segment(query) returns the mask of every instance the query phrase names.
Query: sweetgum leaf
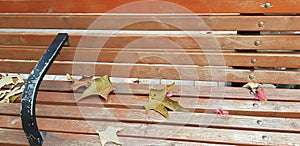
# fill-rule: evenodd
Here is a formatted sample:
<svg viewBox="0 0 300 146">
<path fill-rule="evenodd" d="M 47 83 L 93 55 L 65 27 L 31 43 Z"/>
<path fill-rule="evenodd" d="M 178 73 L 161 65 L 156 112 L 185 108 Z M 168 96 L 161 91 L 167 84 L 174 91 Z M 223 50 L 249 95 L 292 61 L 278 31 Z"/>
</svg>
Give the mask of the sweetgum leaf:
<svg viewBox="0 0 300 146">
<path fill-rule="evenodd" d="M 149 94 L 149 98 L 148 103 L 147 102 L 144 106 L 146 110 L 146 111 L 153 110 L 157 111 L 165 117 L 168 118 L 169 116 L 167 108 L 168 109 L 175 111 L 177 111 L 188 112 L 189 110 L 181 106 L 178 102 L 171 99 L 167 96 L 167 92 L 170 92 L 175 85 L 175 82 L 170 85 L 167 86 L 163 89 L 159 90 L 155 89 L 151 89 Z"/>
<path fill-rule="evenodd" d="M 93 95 L 99 95 L 105 99 L 106 100 L 108 99 L 109 93 L 113 91 L 113 87 L 111 82 L 110 81 L 109 77 L 106 75 L 100 78 L 97 78 L 93 80 L 90 81 L 90 85 L 82 94 L 77 100 L 76 98 L 76 102 L 83 99 L 84 98 Z"/>
</svg>

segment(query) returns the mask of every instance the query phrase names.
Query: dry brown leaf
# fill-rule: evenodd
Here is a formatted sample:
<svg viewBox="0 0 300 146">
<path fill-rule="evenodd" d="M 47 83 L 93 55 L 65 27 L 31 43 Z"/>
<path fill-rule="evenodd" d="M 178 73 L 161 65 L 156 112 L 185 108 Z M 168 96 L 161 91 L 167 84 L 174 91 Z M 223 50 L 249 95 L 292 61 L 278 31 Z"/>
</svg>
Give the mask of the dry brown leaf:
<svg viewBox="0 0 300 146">
<path fill-rule="evenodd" d="M 101 144 L 103 146 L 108 142 L 113 142 L 117 144 L 121 145 L 121 143 L 118 136 L 117 137 L 117 132 L 122 130 L 123 128 L 114 127 L 110 126 L 109 125 L 105 131 L 97 131 L 97 134 L 98 132 L 100 138 Z"/>
<path fill-rule="evenodd" d="M 92 79 L 92 77 L 91 77 L 82 76 L 82 78 L 78 80 L 79 79 L 73 79 L 70 74 L 66 74 L 68 80 L 71 80 L 72 82 L 70 89 L 74 91 L 78 90 L 80 87 L 87 87 L 91 84 L 89 83 Z"/>
<path fill-rule="evenodd" d="M 7 76 L 0 79 L 0 88 L 3 88 L 4 86 L 14 84 L 13 79 L 13 77 L 11 76 Z"/>
<path fill-rule="evenodd" d="M 254 82 L 250 82 L 246 84 L 242 87 L 245 88 L 246 88 L 250 90 L 252 94 L 255 94 L 258 88 L 260 88 L 262 85 L 258 83 Z"/>
<path fill-rule="evenodd" d="M 105 76 L 91 80 L 90 82 L 90 86 L 86 89 L 78 99 L 76 99 L 76 102 L 83 99 L 84 98 L 93 95 L 99 95 L 105 99 L 106 100 L 107 100 L 109 93 L 113 91 L 114 90 L 111 82 L 110 81 L 109 77 L 106 74 Z"/>
<path fill-rule="evenodd" d="M 180 104 L 176 101 L 171 100 L 168 96 L 167 98 L 167 92 L 170 92 L 175 85 L 175 82 L 170 85 L 166 86 L 165 88 L 160 90 L 152 89 L 150 90 L 148 104 L 147 102 L 144 106 L 146 110 L 147 111 L 152 110 L 152 109 L 158 112 L 168 119 L 169 116 L 167 108 L 174 111 L 177 111 L 188 112 L 189 110 L 179 105 Z"/>
</svg>

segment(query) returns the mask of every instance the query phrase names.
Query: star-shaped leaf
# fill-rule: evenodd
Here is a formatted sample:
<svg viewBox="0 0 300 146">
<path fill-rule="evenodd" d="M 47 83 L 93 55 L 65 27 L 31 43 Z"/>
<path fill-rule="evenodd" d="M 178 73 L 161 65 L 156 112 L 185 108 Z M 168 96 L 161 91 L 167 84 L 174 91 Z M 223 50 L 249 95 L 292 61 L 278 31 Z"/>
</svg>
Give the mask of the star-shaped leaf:
<svg viewBox="0 0 300 146">
<path fill-rule="evenodd" d="M 117 144 L 121 144 L 121 143 L 118 136 L 117 137 L 117 132 L 122 130 L 124 128 L 119 128 L 110 126 L 104 131 L 97 131 L 97 134 L 98 132 L 100 138 L 101 144 L 103 146 L 108 142 L 113 142 Z"/>
<path fill-rule="evenodd" d="M 144 106 L 146 110 L 147 111 L 152 110 L 152 109 L 158 112 L 168 119 L 169 116 L 167 108 L 168 109 L 175 111 L 181 111 L 185 112 L 189 111 L 189 110 L 179 105 L 180 104 L 176 101 L 171 100 L 167 95 L 168 91 L 169 93 L 175 85 L 175 82 L 170 85 L 166 86 L 165 88 L 160 90 L 152 89 L 150 90 L 148 104 L 147 102 Z"/>
<path fill-rule="evenodd" d="M 93 95 L 99 95 L 105 99 L 106 101 L 110 92 L 112 92 L 114 90 L 111 82 L 110 81 L 109 77 L 106 74 L 105 76 L 91 80 L 90 83 L 89 87 L 86 89 L 78 99 L 76 99 L 76 102 L 86 97 Z"/>
<path fill-rule="evenodd" d="M 68 80 L 71 80 L 72 82 L 70 89 L 74 91 L 78 90 L 80 87 L 87 87 L 91 84 L 89 83 L 92 79 L 92 77 L 82 76 L 82 78 L 78 80 L 79 79 L 76 79 L 72 78 L 70 74 L 66 74 Z"/>
</svg>

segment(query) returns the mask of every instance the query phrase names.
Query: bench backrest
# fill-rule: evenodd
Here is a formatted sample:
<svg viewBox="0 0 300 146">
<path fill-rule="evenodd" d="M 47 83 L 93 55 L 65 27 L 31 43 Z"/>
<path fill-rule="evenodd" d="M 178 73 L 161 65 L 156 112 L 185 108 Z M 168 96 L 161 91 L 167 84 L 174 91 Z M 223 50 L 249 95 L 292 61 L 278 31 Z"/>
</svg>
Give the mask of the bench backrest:
<svg viewBox="0 0 300 146">
<path fill-rule="evenodd" d="M 101 76 L 106 75 L 118 77 L 183 80 L 194 80 L 224 82 L 240 82 L 245 83 L 253 80 L 260 83 L 283 84 L 300 84 L 300 72 L 296 69 L 300 68 L 300 37 L 297 33 L 300 29 L 300 17 L 296 14 L 300 12 L 300 3 L 294 0 L 271 0 L 267 2 L 262 0 L 200 0 L 178 1 L 173 0 L 163 1 L 144 1 L 124 0 L 114 1 L 108 0 L 60 1 L 56 0 L 48 1 L 38 1 L 29 0 L 25 1 L 0 1 L 0 72 L 30 73 L 34 66 L 58 32 L 68 32 L 70 36 L 70 48 L 65 46 L 47 74 L 62 75 L 68 73 L 80 75 L 80 74 Z"/>
</svg>

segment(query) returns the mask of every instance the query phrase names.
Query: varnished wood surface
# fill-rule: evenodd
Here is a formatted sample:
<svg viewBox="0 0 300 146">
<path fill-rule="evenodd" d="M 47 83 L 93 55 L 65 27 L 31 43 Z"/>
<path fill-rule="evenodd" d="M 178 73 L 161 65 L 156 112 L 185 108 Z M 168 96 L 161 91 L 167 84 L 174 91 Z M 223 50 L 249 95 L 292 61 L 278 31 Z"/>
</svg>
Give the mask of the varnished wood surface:
<svg viewBox="0 0 300 146">
<path fill-rule="evenodd" d="M 57 14 L 49 13 L 42 13 L 38 14 L 34 13 L 18 13 L 16 14 L 12 13 L 6 14 L 8 13 L 0 14 L 0 28 L 16 28 L 59 29 L 76 29 L 99 30 L 174 30 L 197 31 L 201 30 L 212 31 L 296 31 L 300 29 L 300 16 L 235 16 L 233 15 L 229 16 L 222 14 L 210 16 L 205 15 L 189 14 L 181 15 L 177 14 L 161 15 L 143 15 L 139 14 L 135 15 L 109 14 L 87 14 L 61 13 Z M 263 21 L 265 25 L 262 27 L 258 27 L 258 22 Z"/>
<path fill-rule="evenodd" d="M 200 0 L 202 1 L 194 0 L 185 1 L 175 0 L 168 0 L 164 2 L 155 1 L 151 1 L 137 2 L 134 0 L 115 0 L 117 1 L 103 0 L 100 1 L 96 0 L 80 0 L 76 1 L 68 0 L 62 1 L 54 0 L 50 2 L 46 2 L 39 0 L 26 0 L 14 1 L 4 0 L 0 2 L 1 10 L 0 12 L 33 12 L 37 13 L 41 12 L 52 13 L 64 12 L 79 13 L 85 13 L 89 12 L 98 13 L 112 12 L 127 13 L 188 13 L 186 12 L 195 13 L 299 13 L 299 6 L 300 4 L 298 0 L 288 0 L 284 1 L 280 0 L 271 0 L 267 1 L 263 0 L 233 0 L 229 1 L 225 0 Z M 269 3 L 271 4 L 269 8 L 265 8 L 264 4 Z"/>
</svg>

